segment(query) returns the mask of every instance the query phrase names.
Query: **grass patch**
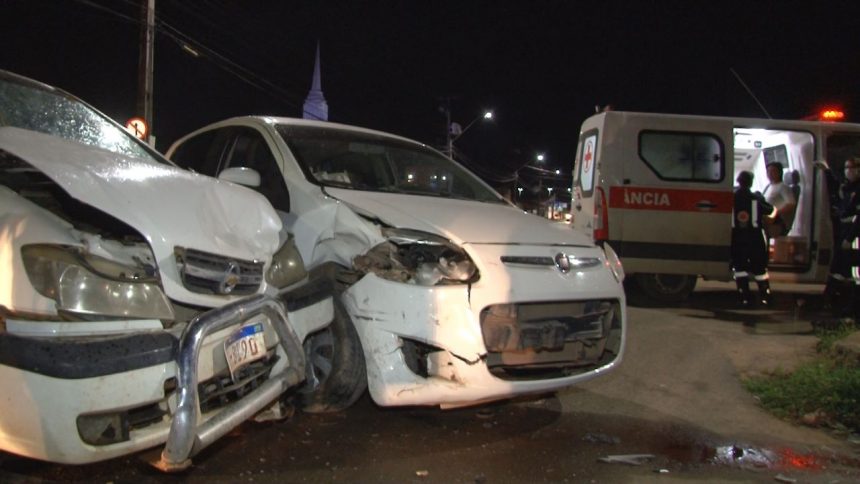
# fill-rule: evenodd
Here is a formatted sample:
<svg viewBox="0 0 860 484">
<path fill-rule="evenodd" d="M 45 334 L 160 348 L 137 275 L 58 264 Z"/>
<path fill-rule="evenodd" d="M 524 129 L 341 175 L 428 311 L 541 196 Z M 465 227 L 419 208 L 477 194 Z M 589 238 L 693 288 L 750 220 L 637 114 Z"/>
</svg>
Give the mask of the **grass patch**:
<svg viewBox="0 0 860 484">
<path fill-rule="evenodd" d="M 830 327 L 820 327 L 816 328 L 816 334 L 819 340 L 816 346 L 817 351 L 821 353 L 826 353 L 831 350 L 835 342 L 847 336 L 855 331 L 856 327 L 854 322 L 850 320 L 840 320 Z"/>
<path fill-rule="evenodd" d="M 763 406 L 779 417 L 791 420 L 799 420 L 805 415 L 815 413 L 820 414 L 820 418 L 815 419 L 817 424 L 826 424 L 837 428 L 844 427 L 854 432 L 860 432 L 860 369 L 855 365 L 846 364 L 844 359 L 838 358 L 832 351 L 833 343 L 855 331 L 853 324 L 844 324 L 833 328 L 819 330 L 817 348 L 819 355 L 816 360 L 802 365 L 790 373 L 779 373 L 768 376 L 755 377 L 744 381 L 745 388 L 758 397 Z"/>
</svg>

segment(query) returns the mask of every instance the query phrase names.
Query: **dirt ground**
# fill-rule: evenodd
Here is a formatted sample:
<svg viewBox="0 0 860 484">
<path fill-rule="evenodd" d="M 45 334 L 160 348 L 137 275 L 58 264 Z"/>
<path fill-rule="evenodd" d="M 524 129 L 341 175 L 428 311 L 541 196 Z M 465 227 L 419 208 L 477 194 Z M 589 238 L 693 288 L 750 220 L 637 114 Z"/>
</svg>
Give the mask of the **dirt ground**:
<svg viewBox="0 0 860 484">
<path fill-rule="evenodd" d="M 629 347 L 620 371 L 560 394 L 566 410 L 601 409 L 615 414 L 639 418 L 687 422 L 728 442 L 740 441 L 769 446 L 784 445 L 856 456 L 857 447 L 848 441 L 848 436 L 839 436 L 825 430 L 801 426 L 779 420 L 762 409 L 754 397 L 741 386 L 741 379 L 751 376 L 789 370 L 814 357 L 816 338 L 810 321 L 827 316 L 818 309 L 820 286 L 776 285 L 776 305 L 774 309 L 737 310 L 731 297 L 732 285 L 721 283 L 704 283 L 694 294 L 689 303 L 673 308 L 630 308 Z"/>
</svg>

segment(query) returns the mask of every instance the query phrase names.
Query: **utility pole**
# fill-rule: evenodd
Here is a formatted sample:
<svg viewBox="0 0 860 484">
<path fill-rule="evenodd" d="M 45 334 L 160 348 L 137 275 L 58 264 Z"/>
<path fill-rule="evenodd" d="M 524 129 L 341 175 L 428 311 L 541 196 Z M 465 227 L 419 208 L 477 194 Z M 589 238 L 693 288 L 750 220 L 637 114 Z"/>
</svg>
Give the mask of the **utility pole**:
<svg viewBox="0 0 860 484">
<path fill-rule="evenodd" d="M 139 67 L 137 110 L 146 122 L 148 129 L 147 142 L 154 147 L 153 124 L 153 79 L 154 57 L 154 34 L 155 0 L 141 0 L 141 25 Z"/>
<path fill-rule="evenodd" d="M 446 116 L 446 144 L 445 153 L 449 158 L 453 159 L 453 141 L 451 119 L 451 97 L 445 97 L 443 109 Z"/>
</svg>

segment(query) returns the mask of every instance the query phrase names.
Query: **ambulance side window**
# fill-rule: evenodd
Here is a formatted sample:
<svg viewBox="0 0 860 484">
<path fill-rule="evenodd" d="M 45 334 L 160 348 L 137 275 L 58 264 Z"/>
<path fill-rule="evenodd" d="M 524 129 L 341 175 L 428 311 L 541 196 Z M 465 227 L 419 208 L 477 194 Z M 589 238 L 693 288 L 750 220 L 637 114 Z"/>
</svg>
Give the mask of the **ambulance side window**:
<svg viewBox="0 0 860 484">
<path fill-rule="evenodd" d="M 665 180 L 708 182 L 716 183 L 722 180 L 725 172 L 725 159 L 723 145 L 716 135 L 705 133 L 642 131 L 639 137 L 639 156 L 658 177 Z"/>
</svg>

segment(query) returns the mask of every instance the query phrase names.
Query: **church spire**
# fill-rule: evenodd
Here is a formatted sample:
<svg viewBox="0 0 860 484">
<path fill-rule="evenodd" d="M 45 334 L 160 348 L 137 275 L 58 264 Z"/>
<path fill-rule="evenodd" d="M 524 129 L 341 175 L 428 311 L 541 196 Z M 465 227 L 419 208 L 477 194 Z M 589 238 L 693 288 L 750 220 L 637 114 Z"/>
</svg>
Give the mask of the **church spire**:
<svg viewBox="0 0 860 484">
<path fill-rule="evenodd" d="M 308 94 L 303 107 L 303 118 L 324 121 L 328 121 L 328 106 L 323 95 L 321 86 L 320 63 L 320 47 L 318 41 L 317 45 L 315 63 L 311 89 Z"/>
</svg>

